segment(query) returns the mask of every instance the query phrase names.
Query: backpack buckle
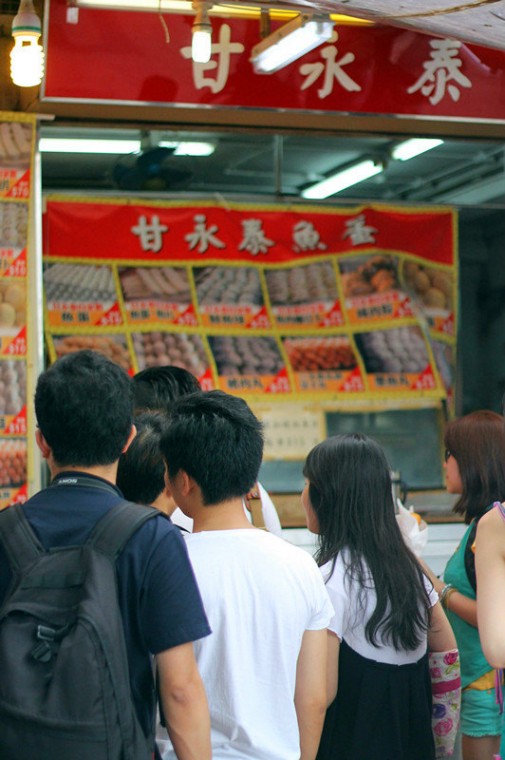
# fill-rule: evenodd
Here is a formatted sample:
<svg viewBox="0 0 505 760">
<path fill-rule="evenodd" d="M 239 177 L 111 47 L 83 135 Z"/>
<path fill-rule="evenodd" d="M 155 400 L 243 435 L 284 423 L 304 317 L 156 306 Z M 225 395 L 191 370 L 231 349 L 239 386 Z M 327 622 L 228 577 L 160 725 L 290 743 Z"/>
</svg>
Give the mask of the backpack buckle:
<svg viewBox="0 0 505 760">
<path fill-rule="evenodd" d="M 56 635 L 56 630 L 48 626 L 38 625 L 36 635 L 37 639 L 44 641 L 54 642 Z"/>
<path fill-rule="evenodd" d="M 36 661 L 46 663 L 50 662 L 55 652 L 55 649 L 54 645 L 57 633 L 55 629 L 48 626 L 38 624 L 36 630 L 36 638 L 41 642 L 35 646 L 31 652 L 31 655 Z"/>
<path fill-rule="evenodd" d="M 31 655 L 36 661 L 46 663 L 50 662 L 54 654 L 53 646 L 47 641 L 42 641 L 31 651 Z"/>
</svg>

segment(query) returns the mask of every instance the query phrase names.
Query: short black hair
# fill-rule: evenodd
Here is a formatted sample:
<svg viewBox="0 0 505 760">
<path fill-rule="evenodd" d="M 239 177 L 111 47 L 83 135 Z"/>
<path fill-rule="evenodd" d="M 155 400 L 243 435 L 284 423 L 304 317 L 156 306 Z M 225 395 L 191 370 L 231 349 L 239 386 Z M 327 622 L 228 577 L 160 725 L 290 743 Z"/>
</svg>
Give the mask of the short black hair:
<svg viewBox="0 0 505 760">
<path fill-rule="evenodd" d="M 146 412 L 138 416 L 134 420 L 138 433 L 125 453 L 120 456 L 116 482 L 126 499 L 144 505 L 151 505 L 162 492 L 165 486 L 164 478 L 165 470 L 165 464 L 160 448 L 160 441 L 167 423 L 167 413 L 161 412 Z"/>
<path fill-rule="evenodd" d="M 204 505 L 212 505 L 245 495 L 256 482 L 263 454 L 263 439 L 262 424 L 256 417 L 243 399 L 218 391 L 209 391 L 189 395 L 174 402 L 170 412 L 169 423 L 161 441 L 161 449 L 166 462 L 169 476 L 172 480 L 181 469 L 192 477 L 200 487 Z"/>
<path fill-rule="evenodd" d="M 134 406 L 136 413 L 147 410 L 169 410 L 173 402 L 178 398 L 202 390 L 197 378 L 189 371 L 180 367 L 171 365 L 164 365 L 156 367 L 149 367 L 136 374 L 133 378 Z"/>
<path fill-rule="evenodd" d="M 81 350 L 67 355 L 59 359 L 39 377 L 35 394 L 35 409 L 38 427 L 51 449 L 56 463 L 61 466 L 71 465 L 88 467 L 111 464 L 118 460 L 131 432 L 133 416 L 133 399 L 131 379 L 121 367 L 95 351 Z"/>
</svg>

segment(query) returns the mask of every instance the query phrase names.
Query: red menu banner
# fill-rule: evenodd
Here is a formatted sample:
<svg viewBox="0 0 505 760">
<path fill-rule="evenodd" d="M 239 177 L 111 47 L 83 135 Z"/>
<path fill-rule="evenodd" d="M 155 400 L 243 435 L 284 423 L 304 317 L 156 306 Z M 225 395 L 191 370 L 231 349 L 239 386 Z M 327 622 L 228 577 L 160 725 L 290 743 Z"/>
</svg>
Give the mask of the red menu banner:
<svg viewBox="0 0 505 760">
<path fill-rule="evenodd" d="M 67 23 L 67 0 L 47 0 L 45 44 L 47 52 L 47 70 L 41 93 L 42 100 L 157 105 L 198 105 L 208 107 L 274 109 L 365 114 L 388 114 L 478 120 L 505 120 L 505 52 L 390 27 L 337 26 L 332 40 L 271 75 L 256 74 L 250 59 L 252 47 L 260 41 L 259 20 L 212 18 L 212 56 L 208 64 L 194 63 L 191 57 L 191 27 L 195 16 L 170 14 L 165 16 L 170 34 L 169 43 L 157 13 L 79 8 L 77 24 Z"/>
<path fill-rule="evenodd" d="M 32 189 L 32 174 L 35 137 L 35 117 L 16 113 L 0 112 L 0 509 L 16 501 L 25 501 L 27 489 L 27 342 L 29 337 L 27 326 L 27 254 L 29 217 Z"/>
<path fill-rule="evenodd" d="M 341 208 L 309 206 L 288 207 L 235 204 L 157 202 L 147 205 L 131 201 L 47 197 L 44 224 L 44 280 L 48 345 L 52 358 L 83 348 L 99 349 L 130 372 L 161 364 L 176 364 L 189 369 L 206 387 L 271 399 L 374 399 L 398 397 L 440 400 L 451 396 L 455 343 L 457 271 L 454 211 L 447 209 L 374 207 Z"/>
</svg>

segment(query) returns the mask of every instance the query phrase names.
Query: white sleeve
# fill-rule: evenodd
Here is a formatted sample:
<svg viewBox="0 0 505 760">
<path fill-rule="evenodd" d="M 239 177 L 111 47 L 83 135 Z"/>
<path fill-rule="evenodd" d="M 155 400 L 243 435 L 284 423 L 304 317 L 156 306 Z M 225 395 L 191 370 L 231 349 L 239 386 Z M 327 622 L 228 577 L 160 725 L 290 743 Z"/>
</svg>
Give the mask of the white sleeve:
<svg viewBox="0 0 505 760">
<path fill-rule="evenodd" d="M 274 503 L 263 486 L 258 481 L 258 486 L 262 509 L 263 518 L 267 531 L 282 538 L 282 528 L 280 522 Z"/>
<path fill-rule="evenodd" d="M 311 618 L 305 630 L 318 630 L 328 628 L 334 613 L 333 607 L 326 587 L 318 567 L 313 559 L 307 555 L 307 559 L 311 567 L 307 569 L 307 579 L 311 579 L 310 595 L 311 613 Z"/>
<path fill-rule="evenodd" d="M 430 606 L 433 607 L 439 599 L 439 596 L 434 587 L 432 583 L 427 576 L 424 576 L 424 582 L 426 590 L 429 596 Z"/>
<path fill-rule="evenodd" d="M 329 623 L 328 628 L 342 640 L 346 629 L 349 606 L 348 594 L 346 592 L 344 582 L 344 566 L 338 557 L 333 572 L 331 573 L 333 563 L 332 560 L 320 568 L 331 603 L 333 607 L 334 613 Z"/>
</svg>

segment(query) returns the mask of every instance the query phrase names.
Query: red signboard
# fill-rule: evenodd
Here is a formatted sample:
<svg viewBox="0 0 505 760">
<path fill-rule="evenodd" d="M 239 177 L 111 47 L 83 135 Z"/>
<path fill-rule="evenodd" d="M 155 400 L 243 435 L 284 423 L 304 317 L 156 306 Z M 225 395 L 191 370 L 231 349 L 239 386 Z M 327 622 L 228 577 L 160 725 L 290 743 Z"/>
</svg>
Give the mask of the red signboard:
<svg viewBox="0 0 505 760">
<path fill-rule="evenodd" d="M 46 205 L 44 240 L 44 279 L 48 346 L 51 359 L 85 347 L 101 351 L 130 371 L 172 362 L 194 373 L 206 389 L 217 387 L 227 391 L 287 399 L 312 397 L 381 398 L 394 394 L 406 397 L 440 399 L 451 394 L 457 281 L 454 213 L 448 209 L 377 207 L 336 208 L 309 206 L 295 207 L 231 204 L 225 208 L 214 203 L 153 202 L 145 205 L 117 200 L 49 198 Z"/>
<path fill-rule="evenodd" d="M 42 99 L 96 102 L 237 107 L 373 114 L 393 114 L 440 118 L 505 120 L 505 52 L 389 27 L 337 27 L 334 39 L 274 74 L 266 75 L 256 74 L 249 59 L 252 47 L 259 41 L 259 23 L 254 20 L 212 18 L 213 40 L 211 60 L 206 64 L 194 64 L 191 59 L 191 27 L 194 16 L 166 15 L 170 35 L 168 44 L 157 13 L 79 9 L 78 24 L 67 23 L 67 0 L 49 0 L 46 13 L 47 74 L 42 89 Z"/>
<path fill-rule="evenodd" d="M 225 261 L 251 261 L 266 260 L 270 263 L 290 262 L 301 256 L 368 250 L 372 247 L 390 251 L 405 251 L 440 264 L 454 264 L 454 234 L 451 210 L 403 211 L 399 208 L 371 207 L 362 210 L 301 206 L 289 208 L 244 206 L 234 204 L 233 209 L 202 202 L 192 207 L 189 202 L 153 203 L 145 206 L 128 202 L 120 203 L 51 201 L 45 217 L 46 250 L 50 250 L 52 257 L 88 258 L 91 251 L 94 258 L 185 261 L 197 258 L 203 265 L 207 259 Z M 79 219 L 79 233 L 75 234 L 75 219 Z"/>
</svg>

